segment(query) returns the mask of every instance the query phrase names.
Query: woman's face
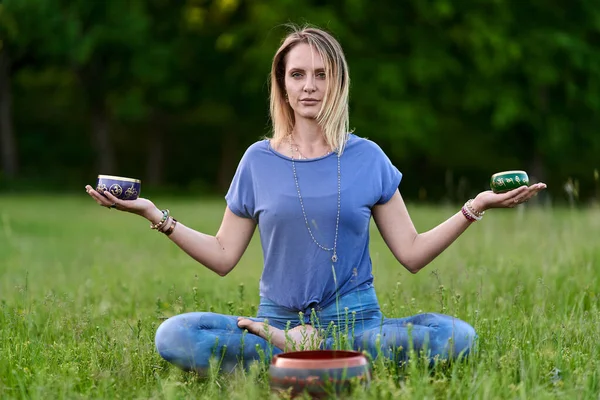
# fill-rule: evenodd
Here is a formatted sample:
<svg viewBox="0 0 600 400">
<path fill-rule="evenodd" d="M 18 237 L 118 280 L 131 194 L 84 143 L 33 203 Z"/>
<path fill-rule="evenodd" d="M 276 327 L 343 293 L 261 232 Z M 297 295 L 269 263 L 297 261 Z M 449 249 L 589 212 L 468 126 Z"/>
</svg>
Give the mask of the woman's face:
<svg viewBox="0 0 600 400">
<path fill-rule="evenodd" d="M 290 106 L 294 111 L 296 118 L 300 118 L 315 119 L 320 111 L 327 86 L 325 69 L 323 61 L 318 51 L 314 50 L 308 43 L 300 43 L 292 48 L 287 55 L 286 59 L 285 78 L 285 88 Z"/>
</svg>

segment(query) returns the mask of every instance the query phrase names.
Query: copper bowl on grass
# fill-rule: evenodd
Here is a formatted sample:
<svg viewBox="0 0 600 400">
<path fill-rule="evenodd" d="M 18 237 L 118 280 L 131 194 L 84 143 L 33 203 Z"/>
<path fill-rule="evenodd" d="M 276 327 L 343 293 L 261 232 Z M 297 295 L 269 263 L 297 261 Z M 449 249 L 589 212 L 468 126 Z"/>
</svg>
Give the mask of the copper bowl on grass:
<svg viewBox="0 0 600 400">
<path fill-rule="evenodd" d="M 98 175 L 96 187 L 96 191 L 101 194 L 106 190 L 119 199 L 124 200 L 134 200 L 138 198 L 141 190 L 141 181 L 137 179 L 110 175 Z"/>
<path fill-rule="evenodd" d="M 494 193 L 503 193 L 517 188 L 521 186 L 529 186 L 529 179 L 528 175 L 525 171 L 517 170 L 507 171 L 499 172 L 493 175 L 490 180 L 490 187 Z"/>
<path fill-rule="evenodd" d="M 286 392 L 290 391 L 292 396 L 296 396 L 307 393 L 314 398 L 321 398 L 348 392 L 355 386 L 369 384 L 371 377 L 371 368 L 367 359 L 362 353 L 354 351 L 330 350 L 314 350 L 282 353 L 273 357 L 269 370 L 271 387 L 272 391 L 279 392 Z"/>
</svg>

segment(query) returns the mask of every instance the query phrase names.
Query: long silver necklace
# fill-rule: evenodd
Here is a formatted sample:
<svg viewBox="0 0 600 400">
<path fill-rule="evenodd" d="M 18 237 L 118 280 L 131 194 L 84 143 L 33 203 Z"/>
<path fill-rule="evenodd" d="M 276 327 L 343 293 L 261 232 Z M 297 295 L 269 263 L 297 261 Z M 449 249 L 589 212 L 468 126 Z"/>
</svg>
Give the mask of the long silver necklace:
<svg viewBox="0 0 600 400">
<path fill-rule="evenodd" d="M 291 133 L 288 138 L 290 145 L 290 151 L 292 155 L 292 159 L 293 157 L 294 151 L 299 155 L 298 159 L 302 160 L 303 159 L 308 159 L 308 157 L 304 156 L 300 151 L 299 146 L 295 143 L 292 140 Z M 323 155 L 314 158 L 321 158 L 327 156 L 332 151 L 326 151 Z M 295 146 L 295 149 L 291 146 Z"/>
<path fill-rule="evenodd" d="M 332 251 L 333 253 L 331 259 L 335 264 L 338 260 L 337 251 L 337 244 L 339 223 L 341 204 L 341 180 L 340 157 L 339 153 L 337 156 L 337 177 L 338 185 L 337 208 L 336 225 L 335 230 L 334 243 L 332 248 L 328 248 L 320 244 L 313 235 L 305 210 L 303 200 L 298 181 L 292 144 L 290 135 L 289 141 L 290 145 L 290 149 L 294 179 L 305 223 L 309 233 L 314 243 L 323 250 L 328 252 Z"/>
</svg>

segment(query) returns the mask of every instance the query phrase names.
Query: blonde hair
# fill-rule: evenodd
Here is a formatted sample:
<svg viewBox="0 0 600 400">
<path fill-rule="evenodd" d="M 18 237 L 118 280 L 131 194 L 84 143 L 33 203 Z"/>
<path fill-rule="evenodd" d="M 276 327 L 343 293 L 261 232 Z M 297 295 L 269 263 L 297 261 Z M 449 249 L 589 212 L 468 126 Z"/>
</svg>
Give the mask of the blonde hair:
<svg viewBox="0 0 600 400">
<path fill-rule="evenodd" d="M 301 28 L 288 25 L 292 30 L 283 40 L 273 59 L 270 77 L 270 111 L 273 133 L 273 140 L 278 144 L 291 133 L 295 123 L 294 112 L 286 101 L 285 94 L 285 72 L 286 56 L 297 44 L 306 43 L 317 49 L 324 63 L 327 80 L 327 87 L 322 106 L 316 118 L 318 124 L 322 127 L 327 144 L 339 154 L 343 152 L 349 131 L 349 113 L 348 106 L 350 81 L 347 63 L 341 45 L 332 35 L 318 28 L 308 27 Z"/>
</svg>

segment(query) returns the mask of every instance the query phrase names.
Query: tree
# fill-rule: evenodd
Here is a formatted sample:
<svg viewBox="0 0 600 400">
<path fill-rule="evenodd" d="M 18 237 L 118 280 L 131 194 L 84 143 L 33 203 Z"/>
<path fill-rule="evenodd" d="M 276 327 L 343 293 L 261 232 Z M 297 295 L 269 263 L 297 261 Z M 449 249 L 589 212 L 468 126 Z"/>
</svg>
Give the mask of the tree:
<svg viewBox="0 0 600 400">
<path fill-rule="evenodd" d="M 0 146 L 2 158 L 1 167 L 5 175 L 9 178 L 15 178 L 18 171 L 18 155 L 15 136 L 12 121 L 12 101 L 10 71 L 10 57 L 7 49 L 3 48 L 0 52 Z"/>
<path fill-rule="evenodd" d="M 0 146 L 2 158 L 0 167 L 8 178 L 15 178 L 19 170 L 19 163 L 18 146 L 13 125 L 12 112 L 12 77 L 18 70 L 41 60 L 50 61 L 56 50 L 56 41 L 51 38 L 51 33 L 55 32 L 58 25 L 57 12 L 51 0 L 5 0 L 0 6 Z"/>
</svg>

